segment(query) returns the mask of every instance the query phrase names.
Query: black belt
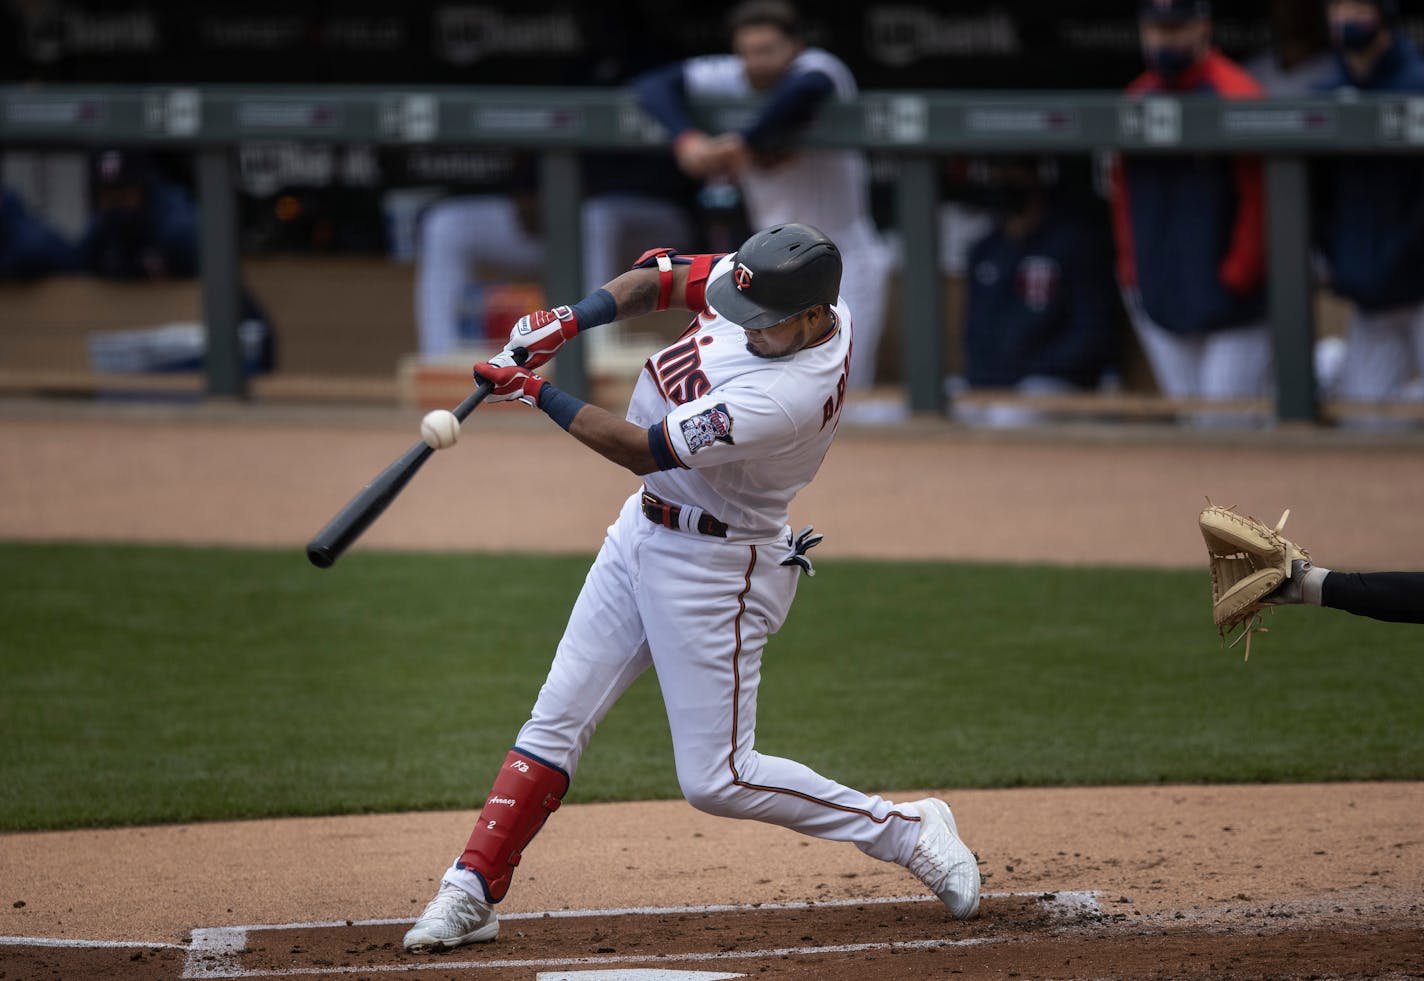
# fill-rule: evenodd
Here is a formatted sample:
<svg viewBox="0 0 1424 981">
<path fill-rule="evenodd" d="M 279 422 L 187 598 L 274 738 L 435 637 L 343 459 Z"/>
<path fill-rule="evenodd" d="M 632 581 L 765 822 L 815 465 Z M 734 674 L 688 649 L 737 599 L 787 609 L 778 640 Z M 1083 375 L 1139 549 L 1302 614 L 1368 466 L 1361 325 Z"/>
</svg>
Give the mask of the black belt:
<svg viewBox="0 0 1424 981">
<path fill-rule="evenodd" d="M 664 501 L 646 490 L 642 494 L 641 503 L 642 511 L 646 518 L 655 523 L 674 530 L 684 530 L 679 520 L 684 507 Z M 712 537 L 725 538 L 729 527 L 711 515 L 704 512 L 698 516 L 695 529 L 697 533 Z"/>
</svg>

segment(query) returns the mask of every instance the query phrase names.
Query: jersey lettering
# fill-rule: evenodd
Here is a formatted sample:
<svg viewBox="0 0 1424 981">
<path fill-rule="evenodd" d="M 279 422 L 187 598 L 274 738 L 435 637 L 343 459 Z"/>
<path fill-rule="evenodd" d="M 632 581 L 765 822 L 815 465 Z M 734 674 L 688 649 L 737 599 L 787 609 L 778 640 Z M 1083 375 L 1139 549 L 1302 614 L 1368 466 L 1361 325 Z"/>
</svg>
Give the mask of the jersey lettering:
<svg viewBox="0 0 1424 981">
<path fill-rule="evenodd" d="M 709 379 L 701 369 L 701 358 L 699 338 L 693 335 L 663 352 L 654 363 L 654 369 L 662 391 L 674 404 L 681 405 L 694 400 L 708 393 L 712 387 Z"/>
<path fill-rule="evenodd" d="M 843 405 L 848 379 L 848 374 L 850 363 L 850 355 L 847 354 L 834 394 L 827 397 L 823 406 L 823 420 L 820 428 L 822 429 L 838 415 Z"/>
</svg>

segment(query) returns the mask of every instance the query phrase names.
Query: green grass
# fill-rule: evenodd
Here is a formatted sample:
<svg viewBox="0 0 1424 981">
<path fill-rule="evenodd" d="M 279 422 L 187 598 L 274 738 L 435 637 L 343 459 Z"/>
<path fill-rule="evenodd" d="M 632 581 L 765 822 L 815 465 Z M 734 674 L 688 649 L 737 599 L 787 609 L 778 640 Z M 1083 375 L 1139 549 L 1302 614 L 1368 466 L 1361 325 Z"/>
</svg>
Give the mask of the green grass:
<svg viewBox="0 0 1424 981">
<path fill-rule="evenodd" d="M 469 807 L 479 798 L 532 703 L 589 561 L 586 557 L 358 554 L 322 573 L 296 552 L 130 547 L 3 545 L 0 549 L 0 829 L 30 829 L 263 816 Z M 1321 610 L 1285 609 L 1268 618 L 1271 633 L 1257 637 L 1251 663 L 1220 647 L 1206 612 L 1206 573 L 822 560 L 766 656 L 757 745 L 763 752 L 794 757 L 861 788 L 1424 778 L 1424 631 Z M 601 800 L 677 796 L 669 739 L 655 680 L 642 679 L 606 719 L 584 760 L 570 799 Z"/>
</svg>

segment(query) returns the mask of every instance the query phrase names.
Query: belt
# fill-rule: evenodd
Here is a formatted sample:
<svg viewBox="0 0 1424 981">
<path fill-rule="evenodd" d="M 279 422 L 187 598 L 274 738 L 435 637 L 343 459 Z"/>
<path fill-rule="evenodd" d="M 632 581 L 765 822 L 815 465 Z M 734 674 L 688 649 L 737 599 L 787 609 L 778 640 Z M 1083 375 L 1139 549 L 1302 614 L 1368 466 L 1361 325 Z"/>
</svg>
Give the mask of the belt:
<svg viewBox="0 0 1424 981">
<path fill-rule="evenodd" d="M 642 512 L 647 519 L 664 527 L 675 530 L 692 531 L 709 537 L 726 538 L 728 526 L 711 515 L 695 507 L 672 504 L 647 491 L 643 490 L 641 500 Z"/>
</svg>

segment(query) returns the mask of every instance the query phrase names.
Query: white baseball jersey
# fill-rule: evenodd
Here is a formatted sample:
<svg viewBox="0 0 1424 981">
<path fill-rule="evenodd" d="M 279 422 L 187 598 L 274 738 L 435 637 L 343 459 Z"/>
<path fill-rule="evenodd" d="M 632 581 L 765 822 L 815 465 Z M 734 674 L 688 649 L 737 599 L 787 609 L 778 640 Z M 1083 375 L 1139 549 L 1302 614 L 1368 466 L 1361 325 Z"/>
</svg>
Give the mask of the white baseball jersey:
<svg viewBox="0 0 1424 981">
<path fill-rule="evenodd" d="M 637 381 L 626 419 L 645 429 L 659 424 L 679 467 L 645 476 L 646 489 L 671 503 L 698 508 L 727 524 L 730 541 L 768 543 L 782 538 L 791 499 L 813 479 L 835 435 L 847 381 L 852 341 L 851 313 L 842 301 L 833 307 L 835 324 L 826 336 L 790 356 L 769 360 L 748 352 L 745 330 L 710 309 L 701 312 L 681 338 L 649 359 Z M 709 275 L 708 285 L 731 271 L 734 254 L 719 261 Z"/>
<path fill-rule="evenodd" d="M 853 150 L 817 150 L 797 151 L 790 159 L 771 167 L 751 166 L 739 180 L 754 227 L 763 228 L 788 222 L 807 222 L 825 233 L 849 252 L 851 235 L 860 235 L 862 223 L 869 221 L 867 166 L 863 153 Z M 689 97 L 748 97 L 754 94 L 740 58 L 732 54 L 703 56 L 686 60 L 683 71 L 685 91 Z M 832 79 L 835 99 L 853 99 L 858 88 L 847 65 L 823 49 L 812 48 L 802 51 L 792 63 L 790 74 L 818 71 Z"/>
</svg>

